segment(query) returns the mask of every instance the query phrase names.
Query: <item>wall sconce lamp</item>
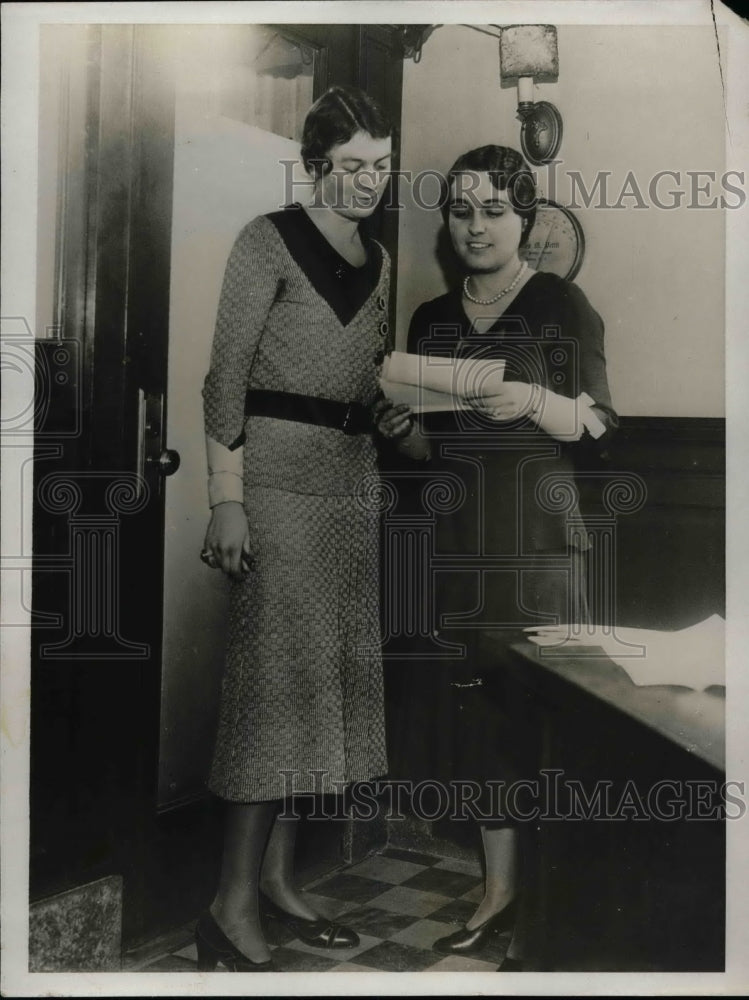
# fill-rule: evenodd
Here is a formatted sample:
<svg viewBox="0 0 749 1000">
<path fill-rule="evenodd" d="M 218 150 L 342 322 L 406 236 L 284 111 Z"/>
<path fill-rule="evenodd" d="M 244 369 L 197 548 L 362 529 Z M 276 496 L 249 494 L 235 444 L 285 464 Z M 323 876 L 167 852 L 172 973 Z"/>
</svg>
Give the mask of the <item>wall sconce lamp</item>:
<svg viewBox="0 0 749 1000">
<path fill-rule="evenodd" d="M 553 160 L 561 145 L 563 126 L 561 115 L 554 105 L 545 101 L 533 102 L 534 79 L 541 82 L 555 82 L 558 78 L 558 53 L 556 28 L 551 25 L 514 25 L 500 28 L 500 75 L 502 84 L 517 84 L 518 92 L 517 118 L 521 121 L 521 146 L 526 159 L 534 165 L 543 165 Z"/>
</svg>

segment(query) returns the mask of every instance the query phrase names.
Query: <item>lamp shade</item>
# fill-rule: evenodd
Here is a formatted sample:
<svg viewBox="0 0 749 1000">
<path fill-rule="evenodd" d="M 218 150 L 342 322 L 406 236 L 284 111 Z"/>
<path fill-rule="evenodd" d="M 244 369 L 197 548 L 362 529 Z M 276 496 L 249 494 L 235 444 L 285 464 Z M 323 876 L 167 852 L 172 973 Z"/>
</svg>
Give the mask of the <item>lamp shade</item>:
<svg viewBox="0 0 749 1000">
<path fill-rule="evenodd" d="M 556 27 L 552 25 L 513 25 L 501 28 L 500 39 L 500 73 L 502 82 L 512 82 L 523 77 L 532 77 L 541 82 L 555 82 L 558 78 L 558 52 Z"/>
</svg>

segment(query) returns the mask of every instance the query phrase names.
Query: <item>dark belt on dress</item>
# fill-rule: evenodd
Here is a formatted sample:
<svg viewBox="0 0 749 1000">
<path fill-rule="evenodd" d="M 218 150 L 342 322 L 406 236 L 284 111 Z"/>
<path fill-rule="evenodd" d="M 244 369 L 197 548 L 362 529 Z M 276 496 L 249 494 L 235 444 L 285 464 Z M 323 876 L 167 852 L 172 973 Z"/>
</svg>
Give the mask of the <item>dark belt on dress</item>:
<svg viewBox="0 0 749 1000">
<path fill-rule="evenodd" d="M 357 402 L 346 402 L 281 391 L 257 389 L 251 389 L 246 392 L 245 405 L 245 416 L 255 415 L 319 425 L 334 428 L 351 435 L 369 432 L 372 428 L 372 421 L 369 408 Z"/>
</svg>

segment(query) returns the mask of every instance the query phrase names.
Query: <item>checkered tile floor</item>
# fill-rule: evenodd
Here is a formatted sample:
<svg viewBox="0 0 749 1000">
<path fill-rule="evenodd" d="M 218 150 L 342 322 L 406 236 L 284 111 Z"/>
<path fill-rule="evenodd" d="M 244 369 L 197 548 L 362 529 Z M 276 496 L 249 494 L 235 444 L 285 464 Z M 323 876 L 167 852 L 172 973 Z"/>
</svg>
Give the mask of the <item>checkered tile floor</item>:
<svg viewBox="0 0 749 1000">
<path fill-rule="evenodd" d="M 442 956 L 430 949 L 436 939 L 460 927 L 474 910 L 483 893 L 481 873 L 477 863 L 388 848 L 344 872 L 325 876 L 306 886 L 309 899 L 321 914 L 341 920 L 358 932 L 361 944 L 353 949 L 330 952 L 305 945 L 276 920 L 267 922 L 267 938 L 279 971 L 393 971 L 397 972 L 434 971 L 495 971 L 505 956 L 510 934 L 494 936 L 478 955 L 470 957 Z M 197 959 L 192 923 L 170 937 L 127 955 L 123 966 L 130 971 L 166 972 L 195 971 Z"/>
</svg>

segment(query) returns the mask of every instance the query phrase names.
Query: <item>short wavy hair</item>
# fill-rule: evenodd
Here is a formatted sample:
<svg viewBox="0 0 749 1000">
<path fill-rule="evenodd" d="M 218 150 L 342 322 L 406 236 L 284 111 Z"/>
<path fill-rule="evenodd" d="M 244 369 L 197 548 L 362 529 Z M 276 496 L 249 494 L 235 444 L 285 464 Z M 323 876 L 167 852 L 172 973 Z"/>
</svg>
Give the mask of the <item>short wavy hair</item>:
<svg viewBox="0 0 749 1000">
<path fill-rule="evenodd" d="M 395 129 L 389 117 L 379 104 L 365 92 L 357 88 L 344 86 L 332 86 L 316 101 L 306 116 L 301 145 L 301 156 L 304 167 L 311 176 L 318 179 L 330 171 L 332 165 L 328 157 L 329 151 L 334 147 L 350 140 L 355 133 L 362 131 L 377 139 L 394 137 Z"/>
<path fill-rule="evenodd" d="M 451 196 L 451 185 L 458 175 L 469 172 L 487 173 L 496 190 L 507 191 L 509 200 L 515 212 L 521 217 L 522 223 L 520 247 L 526 244 L 535 220 L 538 197 L 535 179 L 522 155 L 510 147 L 495 145 L 485 145 L 466 152 L 457 159 L 442 182 L 441 212 L 447 225 Z"/>
</svg>

